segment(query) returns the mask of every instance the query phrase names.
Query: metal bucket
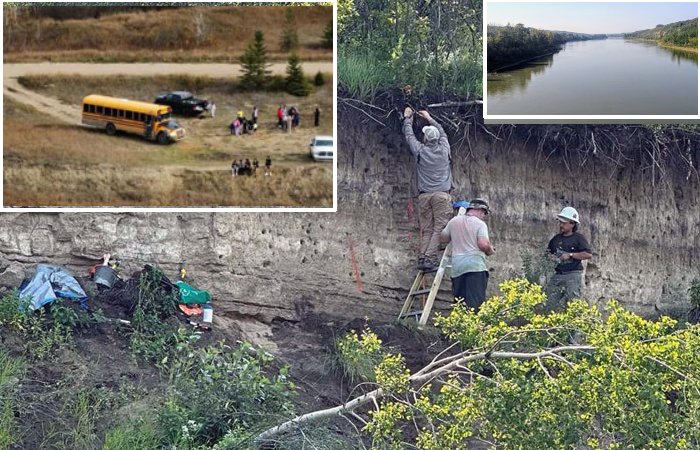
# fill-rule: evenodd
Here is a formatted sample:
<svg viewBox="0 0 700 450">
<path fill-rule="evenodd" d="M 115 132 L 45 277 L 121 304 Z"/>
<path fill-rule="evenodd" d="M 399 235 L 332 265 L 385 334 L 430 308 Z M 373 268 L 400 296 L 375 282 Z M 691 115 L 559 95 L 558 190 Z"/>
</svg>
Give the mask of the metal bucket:
<svg viewBox="0 0 700 450">
<path fill-rule="evenodd" d="M 117 279 L 117 275 L 115 271 L 111 267 L 102 265 L 97 267 L 95 271 L 94 280 L 96 284 L 107 287 L 108 288 L 112 288 Z"/>
</svg>

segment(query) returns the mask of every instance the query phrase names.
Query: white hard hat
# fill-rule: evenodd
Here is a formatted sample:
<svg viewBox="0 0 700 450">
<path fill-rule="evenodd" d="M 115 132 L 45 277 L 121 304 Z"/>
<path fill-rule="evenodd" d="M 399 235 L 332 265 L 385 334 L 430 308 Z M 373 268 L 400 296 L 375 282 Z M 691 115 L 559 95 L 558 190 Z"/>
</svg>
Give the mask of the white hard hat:
<svg viewBox="0 0 700 450">
<path fill-rule="evenodd" d="M 574 222 L 578 224 L 579 223 L 579 214 L 575 208 L 571 207 L 564 207 L 561 211 L 557 216 L 559 220 L 564 222 L 569 221 Z"/>
</svg>

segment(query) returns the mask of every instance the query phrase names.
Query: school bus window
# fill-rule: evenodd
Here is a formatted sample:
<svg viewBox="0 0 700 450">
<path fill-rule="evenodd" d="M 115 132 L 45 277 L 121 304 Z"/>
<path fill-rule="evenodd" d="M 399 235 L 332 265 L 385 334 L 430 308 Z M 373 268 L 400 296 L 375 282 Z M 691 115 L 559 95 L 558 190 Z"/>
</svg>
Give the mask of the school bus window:
<svg viewBox="0 0 700 450">
<path fill-rule="evenodd" d="M 88 112 L 89 110 L 89 106 L 88 104 L 84 104 L 83 109 L 84 112 Z"/>
<path fill-rule="evenodd" d="M 125 114 L 126 119 L 129 120 L 133 120 L 133 115 L 131 111 L 126 111 Z"/>
<path fill-rule="evenodd" d="M 103 114 L 103 107 L 101 106 L 97 106 L 96 109 L 96 113 L 99 114 Z"/>
<path fill-rule="evenodd" d="M 121 118 L 124 118 L 125 116 L 125 111 L 120 109 L 118 112 L 118 116 Z"/>
</svg>

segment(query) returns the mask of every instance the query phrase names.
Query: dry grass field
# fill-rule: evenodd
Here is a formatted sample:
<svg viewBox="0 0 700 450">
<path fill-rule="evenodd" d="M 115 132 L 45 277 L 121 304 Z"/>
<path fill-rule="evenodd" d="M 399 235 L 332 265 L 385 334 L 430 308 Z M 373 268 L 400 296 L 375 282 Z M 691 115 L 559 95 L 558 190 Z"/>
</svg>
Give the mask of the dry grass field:
<svg viewBox="0 0 700 450">
<path fill-rule="evenodd" d="M 286 61 L 289 55 L 281 51 L 279 46 L 288 7 L 280 6 L 204 6 L 172 9 L 105 14 L 97 18 L 58 20 L 21 14 L 13 18 L 10 14 L 5 14 L 3 57 L 5 62 L 68 61 L 95 62 L 148 62 L 238 62 L 240 56 L 258 29 L 264 33 L 270 61 Z M 332 50 L 322 47 L 324 31 L 333 18 L 333 8 L 329 6 L 294 6 L 293 11 L 299 42 L 298 54 L 303 61 L 332 60 Z"/>
<path fill-rule="evenodd" d="M 232 80 L 182 77 L 43 77 L 21 79 L 24 86 L 73 106 L 79 111 L 79 102 L 84 95 L 95 93 L 148 101 L 160 92 L 172 89 L 192 89 L 197 96 L 213 100 L 217 105 L 217 118 L 176 118 L 188 132 L 188 138 L 173 145 L 161 146 L 131 135 L 108 136 L 102 131 L 60 121 L 33 108 L 6 98 L 4 104 L 4 206 L 158 206 L 179 207 L 202 206 L 268 207 L 275 206 L 306 207 L 332 207 L 333 167 L 331 163 L 314 163 L 308 156 L 308 143 L 315 134 L 332 134 L 333 110 L 333 88 L 330 82 L 303 99 L 282 93 L 249 93 L 237 91 Z M 230 166 L 233 159 L 257 158 L 262 166 L 267 155 L 273 159 L 273 177 L 231 177 Z M 254 104 L 260 108 L 259 130 L 256 135 L 231 136 L 227 126 L 239 109 L 249 117 Z M 302 115 L 301 128 L 292 133 L 284 133 L 276 128 L 276 110 L 280 103 L 298 106 Z M 317 104 L 322 110 L 321 127 L 313 127 L 313 111 Z"/>
</svg>

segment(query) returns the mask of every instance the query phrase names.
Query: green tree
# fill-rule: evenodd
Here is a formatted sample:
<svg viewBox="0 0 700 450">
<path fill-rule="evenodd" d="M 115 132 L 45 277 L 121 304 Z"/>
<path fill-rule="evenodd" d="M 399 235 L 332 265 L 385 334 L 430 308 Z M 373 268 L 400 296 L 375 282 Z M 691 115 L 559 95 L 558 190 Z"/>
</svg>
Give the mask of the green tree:
<svg viewBox="0 0 700 450">
<path fill-rule="evenodd" d="M 311 86 L 303 71 L 298 55 L 294 52 L 288 60 L 286 84 L 286 91 L 291 94 L 297 96 L 308 96 L 311 91 Z"/>
<path fill-rule="evenodd" d="M 334 44 L 333 25 L 332 19 L 324 30 L 322 42 L 322 47 L 328 49 L 332 49 Z"/>
<path fill-rule="evenodd" d="M 260 31 L 256 31 L 254 39 L 246 49 L 241 59 L 243 74 L 241 83 L 246 88 L 262 88 L 266 83 L 271 72 L 267 70 L 268 65 L 267 60 L 267 51 L 265 46 L 263 33 Z"/>
<path fill-rule="evenodd" d="M 287 8 L 286 13 L 284 27 L 280 43 L 280 48 L 283 52 L 287 52 L 295 50 L 298 48 L 299 44 L 294 12 L 293 8 Z"/>
<path fill-rule="evenodd" d="M 338 46 L 339 82 L 350 92 L 358 92 L 411 85 L 414 93 L 422 93 L 427 90 L 458 94 L 481 95 L 482 40 L 481 35 L 483 2 L 476 0 L 455 1 L 451 0 L 409 0 L 398 2 L 388 2 L 384 0 L 338 0 Z M 367 76 L 346 78 L 344 74 L 348 69 L 354 73 L 368 73 L 379 67 L 388 67 L 378 87 L 373 86 L 374 80 L 357 86 L 353 80 L 367 80 Z M 357 67 L 358 60 L 353 56 L 362 53 L 365 67 Z"/>
<path fill-rule="evenodd" d="M 400 355 L 387 355 L 375 368 L 377 388 L 335 408 L 306 414 L 261 434 L 258 440 L 263 441 L 302 423 L 340 414 L 364 423 L 363 431 L 370 434 L 375 449 L 418 448 L 428 450 L 471 447 L 474 442 L 488 442 L 491 448 L 546 450 L 584 449 L 700 449 L 700 351 L 700 325 L 681 328 L 669 317 L 650 322 L 624 309 L 612 299 L 603 310 L 579 300 L 572 301 L 565 312 L 543 315 L 536 313 L 546 299 L 540 287 L 521 278 L 500 283 L 501 295 L 488 299 L 478 312 L 460 305 L 455 306 L 449 315 L 437 317 L 435 323 L 453 344 L 421 369 L 411 374 Z"/>
</svg>

